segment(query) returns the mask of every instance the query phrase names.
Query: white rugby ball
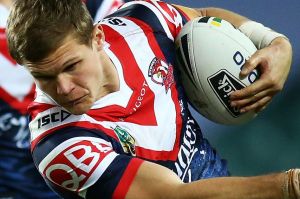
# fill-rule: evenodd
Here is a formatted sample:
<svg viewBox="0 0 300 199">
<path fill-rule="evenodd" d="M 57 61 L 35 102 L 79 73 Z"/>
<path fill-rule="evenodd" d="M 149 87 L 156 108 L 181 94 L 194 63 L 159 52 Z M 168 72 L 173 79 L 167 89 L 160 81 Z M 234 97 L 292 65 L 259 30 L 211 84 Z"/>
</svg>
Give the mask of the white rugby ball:
<svg viewBox="0 0 300 199">
<path fill-rule="evenodd" d="M 256 116 L 256 112 L 249 112 L 241 114 L 239 110 L 230 106 L 229 95 L 236 90 L 244 88 L 254 82 L 258 77 L 258 72 L 255 70 L 245 78 L 241 79 L 239 75 L 242 67 L 247 59 L 256 52 L 256 48 L 252 41 L 237 29 L 230 23 L 224 20 L 214 17 L 201 17 L 192 20 L 185 24 L 176 39 L 177 59 L 181 74 L 181 79 L 187 95 L 193 107 L 204 116 L 210 120 L 218 123 L 231 125 L 244 123 L 250 120 Z"/>
</svg>

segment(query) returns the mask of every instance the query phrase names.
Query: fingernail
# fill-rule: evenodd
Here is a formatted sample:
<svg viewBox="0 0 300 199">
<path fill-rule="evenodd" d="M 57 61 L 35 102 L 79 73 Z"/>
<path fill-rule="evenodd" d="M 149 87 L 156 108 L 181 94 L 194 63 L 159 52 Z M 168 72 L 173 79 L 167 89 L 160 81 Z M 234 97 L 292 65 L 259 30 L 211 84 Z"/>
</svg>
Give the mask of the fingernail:
<svg viewBox="0 0 300 199">
<path fill-rule="evenodd" d="M 240 109 L 240 113 L 245 113 L 245 109 Z"/>
<path fill-rule="evenodd" d="M 235 102 L 231 102 L 230 104 L 233 108 L 234 106 L 235 108 L 236 104 Z"/>
</svg>

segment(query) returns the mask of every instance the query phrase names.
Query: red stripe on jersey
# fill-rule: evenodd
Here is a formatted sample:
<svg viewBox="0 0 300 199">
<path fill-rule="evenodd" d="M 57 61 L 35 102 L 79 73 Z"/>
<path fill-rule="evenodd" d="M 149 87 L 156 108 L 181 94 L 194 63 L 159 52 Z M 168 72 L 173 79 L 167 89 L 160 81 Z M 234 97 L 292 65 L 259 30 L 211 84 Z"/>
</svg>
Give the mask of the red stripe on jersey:
<svg viewBox="0 0 300 199">
<path fill-rule="evenodd" d="M 115 199 L 124 199 L 135 177 L 138 170 L 143 162 L 143 160 L 135 158 L 133 158 L 129 163 L 129 164 L 126 169 L 113 194 L 112 198 Z"/>
<path fill-rule="evenodd" d="M 165 21 L 165 23 L 166 21 L 170 31 L 174 38 L 178 35 L 182 27 L 182 22 L 177 20 L 175 20 L 179 17 L 178 14 L 174 8 L 171 8 L 174 10 L 171 10 L 170 6 L 169 8 L 170 4 L 169 5 L 164 2 L 162 2 L 156 1 L 157 4 L 159 4 L 160 8 L 159 10 L 163 16 Z M 172 20 L 173 20 L 173 22 L 169 21 L 165 15 L 167 13 Z M 148 2 L 150 3 L 157 7 L 157 5 L 152 2 Z M 162 13 L 160 9 L 164 10 L 165 11 L 166 13 L 164 13 Z"/>
<path fill-rule="evenodd" d="M 29 93 L 26 95 L 22 101 L 20 101 L 14 97 L 10 95 L 10 94 L 0 87 L 0 91 L 1 99 L 5 101 L 7 103 L 14 109 L 18 111 L 22 114 L 24 115 L 27 114 L 27 108 L 32 101 L 34 97 L 35 91 L 35 86 L 33 85 Z"/>
<path fill-rule="evenodd" d="M 47 131 L 46 131 L 33 140 L 32 139 L 31 146 L 31 151 L 33 151 L 36 146 L 42 139 L 48 135 L 49 135 L 60 129 L 62 129 L 66 127 L 81 127 L 85 128 L 89 131 L 93 129 L 99 130 L 102 132 L 118 141 L 118 138 L 115 133 L 113 129 L 108 129 L 98 124 L 94 124 L 86 121 L 76 121 L 78 122 L 73 122 L 63 125 L 53 128 Z"/>
<path fill-rule="evenodd" d="M 108 26 L 102 24 L 106 37 L 106 41 L 111 44 L 110 49 L 114 52 L 121 63 L 122 67 L 123 67 L 124 79 L 127 85 L 132 89 L 133 93 L 126 108 L 125 112 L 122 119 L 126 122 L 130 122 L 142 125 L 157 125 L 156 117 L 154 111 L 154 94 L 149 87 L 136 61 L 135 60 L 131 50 L 123 36 Z M 120 113 L 124 112 L 124 108 L 116 106 L 107 106 L 107 107 L 99 109 L 97 113 L 98 117 L 93 115 L 97 120 L 101 121 L 105 120 L 106 115 L 110 114 L 114 117 L 115 112 Z M 144 103 L 139 101 L 142 90 L 145 94 L 143 98 Z M 137 107 L 137 102 L 139 104 Z M 120 110 L 118 112 L 117 108 Z M 147 112 L 147 114 L 144 113 Z"/>
<path fill-rule="evenodd" d="M 143 155 L 143 157 L 152 159 L 153 160 L 176 160 L 177 158 L 178 153 L 180 145 L 180 138 L 182 127 L 181 108 L 179 102 L 179 98 L 178 93 L 176 87 L 176 83 L 174 82 L 175 83 L 171 85 L 171 91 L 173 102 L 175 106 L 176 112 L 176 126 L 177 124 L 176 133 L 176 138 L 173 150 L 172 152 L 158 152 L 150 150 L 140 148 L 140 151 Z M 162 58 L 166 60 L 164 55 L 156 39 L 151 27 L 145 23 L 137 19 L 131 18 L 130 19 L 141 27 L 147 36 L 148 41 L 150 46 L 156 57 Z M 167 154 L 169 154 L 168 158 Z M 150 29 L 151 31 L 148 30 Z"/>
<path fill-rule="evenodd" d="M 8 48 L 6 37 L 5 29 L 4 28 L 0 28 L 0 53 L 8 60 L 14 65 L 16 65 L 16 61 L 11 57 L 9 53 Z"/>
</svg>

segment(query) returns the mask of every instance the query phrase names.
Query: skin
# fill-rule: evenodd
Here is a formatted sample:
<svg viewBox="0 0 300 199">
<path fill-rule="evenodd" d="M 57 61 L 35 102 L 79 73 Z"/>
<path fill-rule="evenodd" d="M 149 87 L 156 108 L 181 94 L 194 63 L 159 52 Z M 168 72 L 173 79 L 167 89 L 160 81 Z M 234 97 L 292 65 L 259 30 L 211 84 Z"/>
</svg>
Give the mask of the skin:
<svg viewBox="0 0 300 199">
<path fill-rule="evenodd" d="M 70 36 L 64 41 L 63 45 L 45 59 L 37 63 L 24 63 L 35 79 L 37 86 L 51 97 L 59 104 L 74 114 L 82 114 L 88 111 L 94 102 L 109 93 L 119 90 L 119 82 L 117 72 L 113 64 L 103 50 L 104 33 L 100 27 L 96 26 L 93 35 L 92 46 L 79 45 L 74 38 Z M 126 196 L 126 199 L 161 199 L 165 198 L 176 199 L 198 199 L 202 198 L 211 199 L 282 199 L 283 195 L 282 189 L 285 177 L 285 173 L 254 177 L 231 177 L 208 179 L 185 184 L 173 172 L 166 168 L 159 165 L 144 161 L 138 171 L 132 183 Z M 274 95 L 282 89 L 290 69 L 292 49 L 290 44 L 287 40 L 280 38 L 276 38 L 269 47 L 257 51 L 248 61 L 240 75 L 244 76 L 258 66 L 262 72 L 261 78 L 249 87 L 235 92 L 231 95 L 232 105 L 241 108 L 241 111 L 260 110 L 264 108 L 271 100 Z M 249 19 L 231 12 L 216 8 L 200 9 L 194 9 L 178 6 L 183 10 L 192 18 L 200 16 L 214 16 L 222 18 L 230 22 L 237 27 L 238 27 Z"/>
<path fill-rule="evenodd" d="M 36 82 L 38 87 L 46 93 L 60 105 L 62 106 L 72 113 L 78 115 L 87 112 L 92 106 L 95 101 L 108 94 L 119 90 L 119 81 L 116 69 L 103 50 L 103 32 L 96 28 L 94 31 L 94 38 L 91 47 L 78 44 L 76 40 L 71 36 L 66 38 L 62 45 L 53 53 L 45 59 L 36 63 L 27 62 L 26 65 L 28 69 L 33 76 Z"/>
<path fill-rule="evenodd" d="M 0 0 L 0 4 L 4 5 L 5 7 L 10 8 L 13 2 L 12 0 Z"/>
</svg>

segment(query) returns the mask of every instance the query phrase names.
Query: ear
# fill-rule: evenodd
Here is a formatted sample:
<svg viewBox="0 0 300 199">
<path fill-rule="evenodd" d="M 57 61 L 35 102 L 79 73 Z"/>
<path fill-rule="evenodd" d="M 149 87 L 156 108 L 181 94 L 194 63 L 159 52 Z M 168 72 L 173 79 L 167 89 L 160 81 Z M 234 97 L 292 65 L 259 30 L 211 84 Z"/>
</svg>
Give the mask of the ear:
<svg viewBox="0 0 300 199">
<path fill-rule="evenodd" d="M 97 49 L 98 50 L 102 50 L 104 44 L 105 38 L 102 26 L 100 24 L 96 24 L 94 27 L 92 35 L 93 37 L 93 45 L 95 45 Z"/>
</svg>

